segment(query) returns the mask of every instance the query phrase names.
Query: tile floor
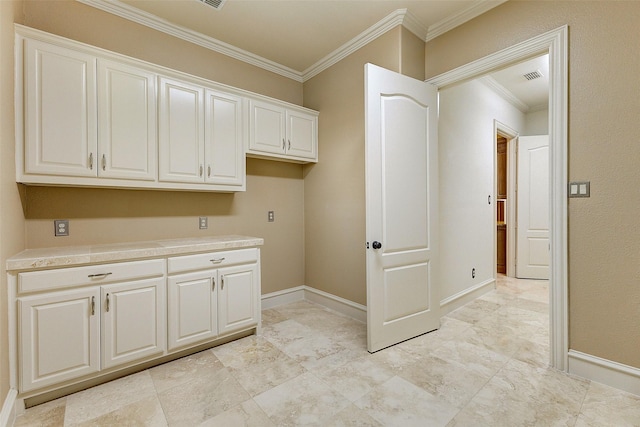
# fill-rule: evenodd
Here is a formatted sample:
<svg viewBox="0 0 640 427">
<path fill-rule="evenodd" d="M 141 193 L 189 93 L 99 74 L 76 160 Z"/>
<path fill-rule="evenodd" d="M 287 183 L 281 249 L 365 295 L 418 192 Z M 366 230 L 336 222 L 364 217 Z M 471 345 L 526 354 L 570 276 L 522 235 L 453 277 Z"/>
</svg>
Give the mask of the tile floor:
<svg viewBox="0 0 640 427">
<path fill-rule="evenodd" d="M 500 277 L 496 290 L 444 317 L 441 329 L 371 355 L 366 350 L 366 325 L 307 302 L 300 302 L 263 311 L 263 336 L 251 336 L 29 409 L 16 420 L 15 426 L 294 426 L 307 425 L 330 426 L 640 426 L 640 397 L 548 369 L 548 289 L 545 281 L 521 281 Z"/>
</svg>

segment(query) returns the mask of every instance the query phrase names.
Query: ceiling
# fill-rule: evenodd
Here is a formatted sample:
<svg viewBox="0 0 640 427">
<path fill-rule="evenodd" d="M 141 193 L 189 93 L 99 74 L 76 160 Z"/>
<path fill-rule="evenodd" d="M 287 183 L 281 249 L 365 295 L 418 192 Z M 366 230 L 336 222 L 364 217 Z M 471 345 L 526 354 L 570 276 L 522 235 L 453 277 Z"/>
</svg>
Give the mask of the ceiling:
<svg viewBox="0 0 640 427">
<path fill-rule="evenodd" d="M 357 48 L 388 29 L 401 24 L 426 41 L 487 11 L 507 0 L 420 0 L 416 1 L 394 0 L 224 0 L 221 8 L 217 9 L 199 0 L 76 0 L 191 41 L 302 82 L 339 60 L 344 53 Z M 521 101 L 530 107 L 543 101 L 530 98 L 532 93 L 522 90 L 526 86 L 515 76 L 504 70 L 493 75 L 494 83 L 518 97 L 529 97 Z"/>
</svg>

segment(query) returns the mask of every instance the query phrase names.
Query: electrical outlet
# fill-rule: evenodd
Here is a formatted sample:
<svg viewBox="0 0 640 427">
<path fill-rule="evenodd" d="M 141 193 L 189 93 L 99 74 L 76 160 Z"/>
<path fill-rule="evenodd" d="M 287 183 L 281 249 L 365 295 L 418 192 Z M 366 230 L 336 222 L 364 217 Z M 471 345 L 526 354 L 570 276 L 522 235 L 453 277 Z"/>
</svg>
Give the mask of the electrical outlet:
<svg viewBox="0 0 640 427">
<path fill-rule="evenodd" d="M 207 229 L 208 227 L 208 217 L 199 217 L 199 229 Z"/>
<path fill-rule="evenodd" d="M 69 236 L 69 220 L 54 220 L 54 235 L 57 236 Z"/>
<path fill-rule="evenodd" d="M 273 222 L 275 221 L 274 212 L 275 211 L 268 211 L 268 222 Z"/>
</svg>

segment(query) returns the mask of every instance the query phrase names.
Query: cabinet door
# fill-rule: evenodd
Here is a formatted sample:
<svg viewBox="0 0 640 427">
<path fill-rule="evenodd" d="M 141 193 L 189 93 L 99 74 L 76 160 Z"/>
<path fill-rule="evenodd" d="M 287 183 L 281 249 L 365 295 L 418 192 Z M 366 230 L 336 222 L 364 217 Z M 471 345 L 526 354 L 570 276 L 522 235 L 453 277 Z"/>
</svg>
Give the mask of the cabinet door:
<svg viewBox="0 0 640 427">
<path fill-rule="evenodd" d="M 101 286 L 102 316 L 102 361 L 103 368 L 108 368 L 153 355 L 161 353 L 165 350 L 165 318 L 164 277 L 139 281 Z"/>
<path fill-rule="evenodd" d="M 243 149 L 242 114 L 242 99 L 232 95 L 206 90 L 205 119 L 205 151 L 206 175 L 205 182 L 215 184 L 242 186 L 244 182 L 245 161 Z"/>
<path fill-rule="evenodd" d="M 198 183 L 204 182 L 204 89 L 198 86 L 160 76 L 159 83 L 159 181 Z"/>
<path fill-rule="evenodd" d="M 95 57 L 39 41 L 24 40 L 24 59 L 25 139 L 24 144 L 25 172 L 31 174 L 63 175 L 70 176 L 96 176 L 97 163 L 96 72 L 96 61 Z"/>
<path fill-rule="evenodd" d="M 209 339 L 218 335 L 217 308 L 217 271 L 213 271 L 193 273 L 173 276 L 168 278 L 168 346 L 170 350 Z"/>
<path fill-rule="evenodd" d="M 99 290 L 95 287 L 85 289 L 59 292 L 31 297 L 18 298 L 18 305 L 20 324 L 19 329 L 20 357 L 20 392 L 24 392 L 94 373 L 100 370 L 99 341 Z"/>
<path fill-rule="evenodd" d="M 219 270 L 220 289 L 218 298 L 219 320 L 219 331 L 220 335 L 230 332 L 257 325 L 259 317 L 258 294 L 259 285 L 258 268 L 258 264 L 250 264 L 224 268 Z"/>
<path fill-rule="evenodd" d="M 155 74 L 127 65 L 111 61 L 98 59 L 98 115 L 99 131 L 98 138 L 99 144 L 98 175 L 102 177 L 144 180 L 156 180 L 156 147 L 157 143 L 156 116 Z"/>
<path fill-rule="evenodd" d="M 299 112 L 287 111 L 287 142 L 286 151 L 287 155 L 317 161 L 317 116 L 312 115 Z"/>
<path fill-rule="evenodd" d="M 285 154 L 285 119 L 286 113 L 284 108 L 268 103 L 255 100 L 251 100 L 249 104 L 250 106 L 250 130 L 249 149 L 261 152 L 280 154 Z"/>
</svg>

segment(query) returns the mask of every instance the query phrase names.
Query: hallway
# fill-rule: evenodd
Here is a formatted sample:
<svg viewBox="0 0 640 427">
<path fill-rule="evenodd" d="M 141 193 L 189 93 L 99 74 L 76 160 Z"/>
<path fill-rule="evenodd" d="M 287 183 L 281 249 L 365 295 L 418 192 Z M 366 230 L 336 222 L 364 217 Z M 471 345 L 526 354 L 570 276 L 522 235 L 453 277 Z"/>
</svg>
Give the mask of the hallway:
<svg viewBox="0 0 640 427">
<path fill-rule="evenodd" d="M 495 290 L 444 317 L 440 330 L 413 339 L 370 355 L 366 350 L 366 325 L 304 301 L 263 311 L 263 336 L 251 336 L 29 409 L 17 419 L 16 426 L 287 426 L 532 426 L 640 426 L 640 397 L 585 380 L 569 376 L 548 368 L 548 281 L 519 280 L 500 276 Z"/>
</svg>

